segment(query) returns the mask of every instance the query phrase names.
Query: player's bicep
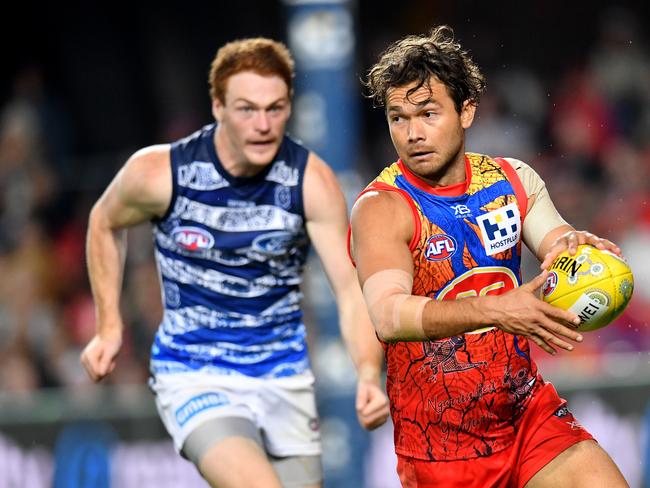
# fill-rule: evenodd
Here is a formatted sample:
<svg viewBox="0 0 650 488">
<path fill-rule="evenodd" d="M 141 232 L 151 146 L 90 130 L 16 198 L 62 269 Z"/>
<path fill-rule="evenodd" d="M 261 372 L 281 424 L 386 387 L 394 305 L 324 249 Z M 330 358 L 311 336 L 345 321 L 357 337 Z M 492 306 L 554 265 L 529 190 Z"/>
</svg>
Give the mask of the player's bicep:
<svg viewBox="0 0 650 488">
<path fill-rule="evenodd" d="M 526 245 L 536 256 L 540 256 L 542 245 L 549 233 L 556 229 L 567 225 L 566 221 L 561 217 L 550 196 L 544 181 L 530 166 L 518 160 L 508 159 L 517 172 L 528 197 L 528 210 L 523 225 L 522 237 Z"/>
<path fill-rule="evenodd" d="M 171 171 L 167 146 L 156 146 L 139 152 L 132 156 L 117 174 L 93 208 L 91 218 L 105 226 L 115 229 L 128 227 L 164 214 L 170 202 L 172 191 Z"/>
<path fill-rule="evenodd" d="M 384 341 L 389 342 L 397 340 L 426 340 L 423 325 L 423 313 L 429 298 L 412 295 L 413 279 L 413 260 L 409 244 L 412 240 L 414 229 L 414 216 L 409 206 L 401 195 L 393 192 L 370 192 L 363 195 L 356 203 L 352 212 L 352 253 L 355 259 L 358 273 L 369 314 L 379 337 Z"/>
<path fill-rule="evenodd" d="M 307 232 L 320 258 L 327 276 L 338 298 L 345 290 L 354 274 L 346 255 L 346 235 L 348 223 L 347 208 L 344 196 L 334 173 L 325 163 L 312 153 L 308 161 L 303 188 L 303 198 Z"/>
<path fill-rule="evenodd" d="M 327 164 L 314 154 L 310 153 L 305 173 L 303 187 L 303 199 L 306 222 L 308 227 L 321 226 L 326 226 L 339 232 L 345 232 L 347 225 L 347 210 L 344 196 L 334 172 Z"/>
<path fill-rule="evenodd" d="M 530 250 L 537 256 L 544 255 L 542 248 L 543 243 L 549 234 L 556 229 L 568 226 L 567 222 L 561 216 L 554 205 L 545 187 L 535 196 L 535 199 L 526 216 L 523 227 L 523 237 L 524 241 Z"/>
<path fill-rule="evenodd" d="M 409 245 L 415 228 L 413 216 L 408 205 L 401 196 L 393 192 L 375 191 L 364 194 L 355 204 L 351 216 L 351 252 L 356 264 L 360 281 L 362 286 L 368 278 L 377 272 L 388 269 L 399 269 L 413 275 L 413 261 Z"/>
<path fill-rule="evenodd" d="M 117 229 L 134 225 L 147 219 L 147 214 L 131 197 L 128 193 L 124 191 L 124 179 L 128 178 L 128 174 L 123 167 L 97 202 L 93 208 L 91 218 L 106 227 Z"/>
</svg>

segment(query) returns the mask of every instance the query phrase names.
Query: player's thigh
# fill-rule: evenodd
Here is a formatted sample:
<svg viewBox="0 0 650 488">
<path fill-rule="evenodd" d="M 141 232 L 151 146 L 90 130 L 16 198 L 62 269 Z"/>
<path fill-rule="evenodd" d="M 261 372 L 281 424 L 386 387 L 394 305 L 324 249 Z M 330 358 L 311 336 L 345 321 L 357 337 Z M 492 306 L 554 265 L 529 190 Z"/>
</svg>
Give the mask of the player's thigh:
<svg viewBox="0 0 650 488">
<path fill-rule="evenodd" d="M 573 445 L 562 452 L 535 474 L 525 486 L 529 488 L 616 488 L 629 486 L 610 456 L 594 440 L 586 440 Z"/>
<path fill-rule="evenodd" d="M 322 474 L 322 464 L 320 455 L 302 455 L 279 457 L 268 455 L 259 428 L 248 418 L 225 417 L 211 419 L 198 426 L 187 438 L 182 449 L 183 455 L 197 466 L 204 477 L 214 486 L 262 486 L 290 488 L 317 488 L 321 486 Z"/>
<path fill-rule="evenodd" d="M 273 456 L 280 458 L 299 456 L 321 456 L 321 442 L 318 417 L 313 385 L 313 375 L 297 375 L 296 376 L 276 379 L 265 383 L 260 393 L 264 412 L 259 417 L 266 451 Z"/>
<path fill-rule="evenodd" d="M 257 426 L 250 419 L 231 417 L 233 418 L 214 418 L 198 426 L 186 439 L 182 450 L 184 455 L 195 464 L 203 476 L 213 487 L 226 488 L 244 486 L 254 488 L 279 488 L 283 486 L 265 452 Z"/>
<path fill-rule="evenodd" d="M 313 386 L 313 376 L 308 373 L 290 377 L 280 378 L 266 382 L 260 392 L 261 403 L 263 412 L 260 416 L 261 431 L 266 451 L 285 488 L 309 488 L 321 486 L 323 475 L 321 457 L 321 447 L 319 425 Z"/>
<path fill-rule="evenodd" d="M 201 430 L 200 426 L 209 425 L 210 420 L 222 418 L 239 418 L 257 425 L 255 412 L 251 406 L 257 399 L 256 384 L 245 378 L 233 378 L 199 372 L 159 375 L 150 380 L 150 386 L 155 394 L 156 405 L 163 423 L 174 441 L 175 449 L 180 452 L 190 434 Z M 231 424 L 226 423 L 220 425 L 225 428 Z"/>
</svg>

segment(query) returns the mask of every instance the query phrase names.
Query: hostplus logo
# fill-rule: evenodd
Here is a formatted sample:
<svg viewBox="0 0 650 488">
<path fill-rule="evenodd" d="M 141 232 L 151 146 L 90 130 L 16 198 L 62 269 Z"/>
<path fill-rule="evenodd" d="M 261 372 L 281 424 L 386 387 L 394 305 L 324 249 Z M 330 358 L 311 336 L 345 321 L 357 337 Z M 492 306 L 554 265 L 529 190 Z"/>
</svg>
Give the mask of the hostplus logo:
<svg viewBox="0 0 650 488">
<path fill-rule="evenodd" d="M 516 203 L 512 203 L 477 217 L 477 222 L 480 228 L 483 240 L 485 250 L 488 255 L 493 255 L 506 250 L 516 245 L 520 239 L 521 229 L 520 214 Z"/>
</svg>

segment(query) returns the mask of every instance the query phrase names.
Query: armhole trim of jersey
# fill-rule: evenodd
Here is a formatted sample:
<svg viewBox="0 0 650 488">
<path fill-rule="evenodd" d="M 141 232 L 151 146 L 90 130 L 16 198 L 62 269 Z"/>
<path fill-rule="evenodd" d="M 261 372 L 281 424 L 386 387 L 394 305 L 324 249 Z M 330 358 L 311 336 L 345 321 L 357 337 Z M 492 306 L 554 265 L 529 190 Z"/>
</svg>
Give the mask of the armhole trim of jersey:
<svg viewBox="0 0 650 488">
<path fill-rule="evenodd" d="M 414 221 L 415 230 L 409 245 L 409 250 L 412 252 L 419 241 L 421 233 L 421 227 L 422 225 L 416 205 L 410 195 L 405 191 L 401 189 L 382 182 L 372 182 L 367 188 L 360 192 L 355 201 L 359 199 L 362 195 L 371 191 L 391 191 L 400 194 L 407 202 L 411 211 Z M 347 252 L 352 264 L 356 266 L 355 262 L 351 254 L 351 227 L 349 224 L 347 235 Z"/>
<path fill-rule="evenodd" d="M 306 223 L 305 207 L 304 202 L 304 180 L 311 153 L 312 152 L 301 146 L 298 147 L 305 150 L 306 153 L 303 160 L 298 164 L 299 180 L 298 186 L 296 190 L 296 196 L 299 198 L 298 209 L 303 220 Z"/>
<path fill-rule="evenodd" d="M 527 213 L 528 198 L 525 189 L 521 180 L 515 169 L 513 167 L 505 158 L 499 157 L 494 159 L 504 171 L 508 180 L 513 187 L 517 201 L 518 201 L 521 217 L 522 226 Z"/>
</svg>

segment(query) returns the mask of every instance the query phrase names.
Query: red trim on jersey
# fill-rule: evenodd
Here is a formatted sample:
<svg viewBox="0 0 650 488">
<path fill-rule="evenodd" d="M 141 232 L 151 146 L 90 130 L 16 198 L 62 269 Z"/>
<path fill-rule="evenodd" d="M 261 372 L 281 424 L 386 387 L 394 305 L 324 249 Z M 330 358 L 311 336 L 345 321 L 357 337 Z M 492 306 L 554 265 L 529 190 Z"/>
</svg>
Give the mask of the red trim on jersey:
<svg viewBox="0 0 650 488">
<path fill-rule="evenodd" d="M 471 177 L 472 173 L 469 160 L 466 156 L 465 159 L 465 170 L 466 178 L 463 182 L 447 186 L 434 187 L 416 175 L 405 165 L 400 158 L 397 163 L 407 181 L 418 189 L 437 196 L 449 197 L 460 196 L 466 192 L 471 182 Z"/>
<path fill-rule="evenodd" d="M 522 226 L 527 212 L 528 197 L 522 182 L 513 166 L 503 157 L 493 158 L 501 167 L 504 171 L 515 192 L 515 195 L 518 202 L 521 216 Z"/>
<path fill-rule="evenodd" d="M 416 206 L 409 194 L 405 191 L 401 189 L 382 182 L 373 182 L 356 197 L 355 202 L 363 195 L 371 191 L 391 191 L 396 192 L 404 197 L 410 208 L 413 215 L 415 230 L 412 238 L 409 244 L 409 250 L 412 252 L 419 241 L 421 233 L 421 221 L 419 217 L 418 211 Z M 351 227 L 349 224 L 347 234 L 347 250 L 348 256 L 352 264 L 356 266 L 355 262 L 351 254 Z"/>
<path fill-rule="evenodd" d="M 346 239 L 347 241 L 346 248 L 348 257 L 353 266 L 357 267 L 356 266 L 355 262 L 351 254 L 351 224 L 348 224 Z"/>
</svg>

